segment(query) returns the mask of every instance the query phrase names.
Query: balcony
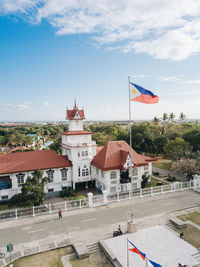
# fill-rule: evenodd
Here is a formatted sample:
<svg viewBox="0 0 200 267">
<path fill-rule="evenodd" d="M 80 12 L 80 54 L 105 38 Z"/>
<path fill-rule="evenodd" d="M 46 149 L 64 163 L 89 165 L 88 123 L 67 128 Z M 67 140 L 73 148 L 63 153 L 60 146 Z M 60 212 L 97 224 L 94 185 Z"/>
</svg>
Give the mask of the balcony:
<svg viewBox="0 0 200 267">
<path fill-rule="evenodd" d="M 78 147 L 91 146 L 92 144 L 92 146 L 96 145 L 96 142 L 94 141 L 90 141 L 92 142 L 88 142 L 80 143 L 81 142 L 77 143 L 71 143 L 71 142 L 66 144 L 62 144 L 65 146 L 70 147 Z"/>
</svg>

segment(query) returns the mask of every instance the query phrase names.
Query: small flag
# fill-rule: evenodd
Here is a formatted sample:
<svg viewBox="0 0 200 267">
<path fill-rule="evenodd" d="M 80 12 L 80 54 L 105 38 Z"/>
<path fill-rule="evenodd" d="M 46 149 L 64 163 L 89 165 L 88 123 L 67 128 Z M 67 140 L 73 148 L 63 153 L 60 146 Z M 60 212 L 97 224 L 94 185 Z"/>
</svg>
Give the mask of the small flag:
<svg viewBox="0 0 200 267">
<path fill-rule="evenodd" d="M 136 84 L 130 82 L 130 101 L 135 101 L 143 103 L 150 104 L 158 103 L 159 99 L 159 97 L 155 95 L 150 91 Z"/>
<path fill-rule="evenodd" d="M 149 267 L 151 266 L 156 267 L 163 267 L 161 265 L 152 261 L 148 259 L 149 263 L 150 261 L 150 265 L 147 266 Z"/>
<path fill-rule="evenodd" d="M 145 260 L 146 254 L 145 254 L 138 249 L 137 248 L 132 242 L 128 240 L 128 241 L 131 245 L 131 249 L 130 247 L 128 250 L 137 254 L 140 255 L 143 260 Z"/>
</svg>

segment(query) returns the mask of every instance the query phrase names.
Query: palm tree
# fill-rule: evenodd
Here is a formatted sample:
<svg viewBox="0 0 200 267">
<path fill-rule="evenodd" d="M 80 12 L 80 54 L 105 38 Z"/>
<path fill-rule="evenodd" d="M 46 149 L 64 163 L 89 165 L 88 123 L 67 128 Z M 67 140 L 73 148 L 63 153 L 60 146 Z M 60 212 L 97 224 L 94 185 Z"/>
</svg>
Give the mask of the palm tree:
<svg viewBox="0 0 200 267">
<path fill-rule="evenodd" d="M 183 112 L 181 112 L 179 118 L 182 122 L 185 120 L 186 116 Z"/>
<path fill-rule="evenodd" d="M 173 112 L 169 114 L 169 121 L 171 121 L 171 123 L 174 121 L 175 115 Z"/>
<path fill-rule="evenodd" d="M 168 120 L 168 114 L 164 112 L 163 115 L 162 119 L 164 123 Z"/>
<path fill-rule="evenodd" d="M 159 123 L 160 119 L 156 116 L 155 116 L 152 122 L 156 125 Z"/>
</svg>

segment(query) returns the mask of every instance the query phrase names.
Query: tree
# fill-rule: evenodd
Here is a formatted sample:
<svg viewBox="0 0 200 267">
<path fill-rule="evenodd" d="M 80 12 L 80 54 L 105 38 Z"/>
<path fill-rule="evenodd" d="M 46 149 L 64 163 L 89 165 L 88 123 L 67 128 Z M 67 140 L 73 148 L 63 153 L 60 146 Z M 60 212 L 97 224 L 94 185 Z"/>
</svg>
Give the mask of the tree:
<svg viewBox="0 0 200 267">
<path fill-rule="evenodd" d="M 22 189 L 22 193 L 21 193 L 18 195 L 11 198 L 11 203 L 16 204 L 23 207 L 30 206 L 37 206 L 41 204 L 44 196 L 44 185 L 48 182 L 48 178 L 46 177 L 43 178 L 43 173 L 41 170 L 37 169 L 38 170 L 35 170 L 32 177 L 28 177 L 25 183 L 23 184 Z"/>
<path fill-rule="evenodd" d="M 199 162 L 200 164 L 200 158 L 196 159 L 189 159 L 183 158 L 178 161 L 174 162 L 171 167 L 172 169 L 173 170 L 180 173 L 187 174 L 187 179 L 190 180 L 194 174 L 199 174 L 200 172 L 200 167 Z"/>
<path fill-rule="evenodd" d="M 183 137 L 185 141 L 189 142 L 192 147 L 193 147 L 193 151 L 197 151 L 200 150 L 200 130 L 196 129 L 192 130 L 190 130 L 184 133 L 182 136 Z"/>
<path fill-rule="evenodd" d="M 183 121 L 186 119 L 186 115 L 182 112 L 181 111 L 179 118 L 182 122 Z"/>
<path fill-rule="evenodd" d="M 146 175 L 142 175 L 142 179 L 141 186 L 143 188 L 145 188 L 148 182 L 149 177 Z"/>
<path fill-rule="evenodd" d="M 170 140 L 163 148 L 164 152 L 166 157 L 172 160 L 180 160 L 181 158 L 186 156 L 189 151 L 190 153 L 190 147 L 188 142 L 184 141 L 185 140 L 181 138 L 177 138 L 174 140 Z"/>
<path fill-rule="evenodd" d="M 168 143 L 168 138 L 165 136 L 160 136 L 156 138 L 155 138 L 154 142 L 156 146 L 157 149 L 156 150 L 157 153 L 161 153 L 165 152 L 163 150 L 164 146 Z"/>
<path fill-rule="evenodd" d="M 165 112 L 164 111 L 162 119 L 164 123 L 168 120 L 168 114 Z"/>
<path fill-rule="evenodd" d="M 160 119 L 156 116 L 155 116 L 152 122 L 156 125 L 159 123 Z"/>
<path fill-rule="evenodd" d="M 169 120 L 172 124 L 175 118 L 175 114 L 173 112 L 169 114 Z"/>
</svg>

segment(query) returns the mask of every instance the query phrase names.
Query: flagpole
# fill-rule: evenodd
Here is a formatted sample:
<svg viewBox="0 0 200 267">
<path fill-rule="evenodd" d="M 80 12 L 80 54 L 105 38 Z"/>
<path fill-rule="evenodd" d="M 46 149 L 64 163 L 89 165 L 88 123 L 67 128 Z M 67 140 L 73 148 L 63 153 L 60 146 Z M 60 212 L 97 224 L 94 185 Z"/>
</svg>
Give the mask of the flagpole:
<svg viewBox="0 0 200 267">
<path fill-rule="evenodd" d="M 128 241 L 128 237 L 127 239 L 127 267 L 129 267 L 129 252 L 128 248 L 129 246 Z"/>
<path fill-rule="evenodd" d="M 131 105 L 130 96 L 131 98 L 130 89 L 130 76 L 128 76 L 128 80 L 129 94 L 129 118 L 130 134 L 130 162 L 131 160 L 130 172 L 129 176 L 131 179 L 131 224 L 133 221 L 133 216 L 134 218 L 133 209 L 133 198 L 132 193 L 133 195 L 132 182 L 132 132 L 131 117 Z"/>
</svg>

